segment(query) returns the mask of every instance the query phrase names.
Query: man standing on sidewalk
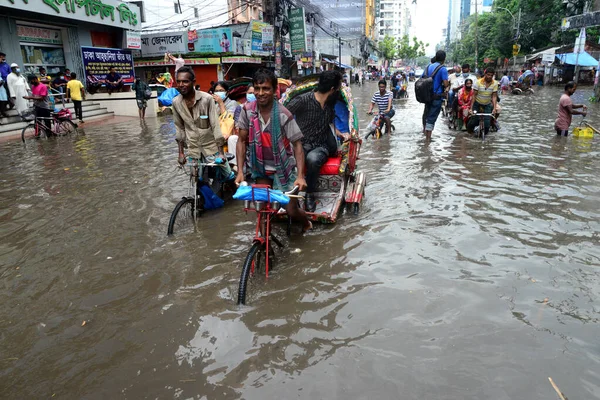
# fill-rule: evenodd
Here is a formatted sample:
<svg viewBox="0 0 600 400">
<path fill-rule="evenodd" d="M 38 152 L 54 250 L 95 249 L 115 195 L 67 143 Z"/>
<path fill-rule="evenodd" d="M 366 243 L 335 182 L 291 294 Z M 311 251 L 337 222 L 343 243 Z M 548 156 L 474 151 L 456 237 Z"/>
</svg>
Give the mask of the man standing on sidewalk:
<svg viewBox="0 0 600 400">
<path fill-rule="evenodd" d="M 433 90 L 434 98 L 432 102 L 426 103 L 422 119 L 423 125 L 423 132 L 425 133 L 427 142 L 431 139 L 431 135 L 440 112 L 442 104 L 442 99 L 445 89 L 448 85 L 448 73 L 446 68 L 441 67 L 433 78 Z M 442 50 L 438 50 L 432 62 L 424 73 L 429 77 L 433 74 L 437 67 L 444 64 L 446 57 L 446 53 Z"/>
<path fill-rule="evenodd" d="M 75 113 L 79 123 L 83 123 L 82 108 L 82 101 L 85 100 L 85 90 L 83 85 L 80 81 L 76 79 L 76 73 L 70 73 L 70 79 L 67 85 L 67 98 L 69 98 L 73 101 Z"/>
</svg>

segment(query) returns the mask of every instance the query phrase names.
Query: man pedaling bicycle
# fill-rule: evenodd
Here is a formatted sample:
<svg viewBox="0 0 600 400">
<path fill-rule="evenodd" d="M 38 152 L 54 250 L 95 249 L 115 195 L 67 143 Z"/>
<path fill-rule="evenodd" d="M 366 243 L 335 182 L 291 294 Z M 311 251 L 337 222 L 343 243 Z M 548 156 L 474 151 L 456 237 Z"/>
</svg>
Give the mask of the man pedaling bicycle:
<svg viewBox="0 0 600 400">
<path fill-rule="evenodd" d="M 228 180 L 232 180 L 235 176 L 230 167 L 223 150 L 225 140 L 220 129 L 218 113 L 218 108 L 212 96 L 207 93 L 195 90 L 195 73 L 190 67 L 184 66 L 178 69 L 176 76 L 177 88 L 181 95 L 174 98 L 172 106 L 174 123 L 176 127 L 176 140 L 178 144 L 179 152 L 178 163 L 183 166 L 186 162 L 186 156 L 184 150 L 187 145 L 187 157 L 199 159 L 202 155 L 209 161 L 218 164 L 219 180 L 223 182 Z"/>
<path fill-rule="evenodd" d="M 239 130 L 236 152 L 237 160 L 247 160 L 247 149 L 249 154 L 246 172 L 258 184 L 267 184 L 277 190 L 288 192 L 297 186 L 301 192 L 306 189 L 307 185 L 304 177 L 305 165 L 304 152 L 301 140 L 303 136 L 292 114 L 282 105 L 275 100 L 275 93 L 278 83 L 274 73 L 261 67 L 253 76 L 253 84 L 256 101 L 246 102 L 237 121 L 237 126 Z M 296 198 L 291 198 L 286 208 L 288 215 L 294 220 L 302 223 L 303 231 L 311 230 L 312 224 L 308 219 L 304 210 L 300 208 Z M 245 180 L 244 168 L 240 164 L 235 183 L 239 184 Z"/>
<path fill-rule="evenodd" d="M 391 119 L 395 114 L 395 112 L 392 108 L 393 93 L 386 90 L 387 84 L 385 80 L 380 80 L 378 84 L 379 90 L 375 92 L 372 98 L 368 114 L 371 114 L 375 105 L 378 105 L 379 113 L 384 115 L 384 117 L 386 128 L 386 134 L 390 135 L 391 127 Z"/>
</svg>

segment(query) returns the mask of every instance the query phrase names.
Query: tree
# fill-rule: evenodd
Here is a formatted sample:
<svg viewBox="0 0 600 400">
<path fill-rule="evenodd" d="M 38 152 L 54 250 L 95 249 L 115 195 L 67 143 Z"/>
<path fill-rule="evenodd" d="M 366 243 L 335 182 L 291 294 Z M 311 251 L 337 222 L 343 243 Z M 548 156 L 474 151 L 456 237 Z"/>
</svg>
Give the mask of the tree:
<svg viewBox="0 0 600 400">
<path fill-rule="evenodd" d="M 396 42 L 395 38 L 388 36 L 390 35 L 385 35 L 384 39 L 379 43 L 379 49 L 384 59 L 391 61 L 395 58 L 397 49 L 396 46 Z"/>
<path fill-rule="evenodd" d="M 413 42 L 414 43 L 410 44 L 410 40 L 408 35 L 404 35 L 398 42 L 397 47 L 397 57 L 402 59 L 408 61 L 414 60 L 425 55 L 425 49 L 428 45 L 414 37 L 413 38 Z"/>
<path fill-rule="evenodd" d="M 586 0 L 570 0 L 567 4 L 560 0 L 547 0 L 543 2 L 536 0 L 495 0 L 492 12 L 479 15 L 477 21 L 478 38 L 475 37 L 475 16 L 471 15 L 461 24 L 461 39 L 451 43 L 448 49 L 448 59 L 456 63 L 468 63 L 473 64 L 475 60 L 475 39 L 478 46 L 478 64 L 482 65 L 483 58 L 495 59 L 512 57 L 512 45 L 517 41 L 521 46 L 523 53 L 531 53 L 537 49 L 574 43 L 579 30 L 562 32 L 560 29 L 562 18 L 582 12 Z M 591 28 L 588 32 L 588 40 L 597 42 L 600 30 Z M 521 19 L 519 29 L 519 36 L 515 41 L 516 31 L 516 19 L 521 8 Z M 510 10 L 515 19 L 504 8 Z"/>
</svg>

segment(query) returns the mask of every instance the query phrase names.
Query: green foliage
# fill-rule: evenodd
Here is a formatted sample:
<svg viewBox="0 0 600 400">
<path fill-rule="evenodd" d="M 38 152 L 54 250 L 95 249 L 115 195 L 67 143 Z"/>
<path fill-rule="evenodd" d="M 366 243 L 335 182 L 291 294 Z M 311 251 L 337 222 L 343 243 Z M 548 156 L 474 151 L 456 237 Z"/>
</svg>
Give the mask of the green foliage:
<svg viewBox="0 0 600 400">
<path fill-rule="evenodd" d="M 395 58 L 397 49 L 396 46 L 396 42 L 395 38 L 388 36 L 390 35 L 385 35 L 384 39 L 379 44 L 379 49 L 384 59 L 391 61 Z"/>
<path fill-rule="evenodd" d="M 483 58 L 489 58 L 493 60 L 512 57 L 512 46 L 515 42 L 516 28 L 516 20 L 521 6 L 521 14 L 520 33 L 517 41 L 521 46 L 521 54 L 528 54 L 547 47 L 574 44 L 575 38 L 578 34 L 578 30 L 562 32 L 560 28 L 562 19 L 566 16 L 577 14 L 581 12 L 583 8 L 584 0 L 571 1 L 566 4 L 561 0 L 548 0 L 544 1 L 532 0 L 495 0 L 492 12 L 479 15 L 477 23 L 478 64 L 483 66 Z M 448 59 L 455 63 L 475 63 L 475 15 L 471 15 L 464 22 L 461 28 L 462 39 L 451 43 L 448 52 Z M 588 41 L 597 42 L 600 32 L 599 28 L 589 28 L 587 32 Z M 508 12 L 502 8 L 509 9 L 515 17 L 514 20 Z"/>
<path fill-rule="evenodd" d="M 417 37 L 413 37 L 413 41 L 411 45 L 409 35 L 405 35 L 401 38 L 400 38 L 397 44 L 397 57 L 405 61 L 414 60 L 425 55 L 425 50 L 428 45 L 423 42 L 418 40 Z"/>
</svg>

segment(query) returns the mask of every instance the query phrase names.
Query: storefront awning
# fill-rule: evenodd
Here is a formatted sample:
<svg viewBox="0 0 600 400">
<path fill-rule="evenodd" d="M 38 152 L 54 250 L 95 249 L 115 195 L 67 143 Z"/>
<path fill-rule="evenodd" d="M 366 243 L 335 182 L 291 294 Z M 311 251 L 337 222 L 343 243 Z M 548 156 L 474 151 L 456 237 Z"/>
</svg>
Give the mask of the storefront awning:
<svg viewBox="0 0 600 400">
<path fill-rule="evenodd" d="M 323 56 L 322 61 L 336 65 L 344 69 L 353 69 L 353 67 L 342 63 L 338 63 L 337 61 L 334 61 Z"/>
<path fill-rule="evenodd" d="M 562 64 L 577 65 L 587 67 L 591 67 L 598 66 L 598 61 L 586 52 L 580 52 L 578 58 L 576 53 L 555 54 Z"/>
</svg>

